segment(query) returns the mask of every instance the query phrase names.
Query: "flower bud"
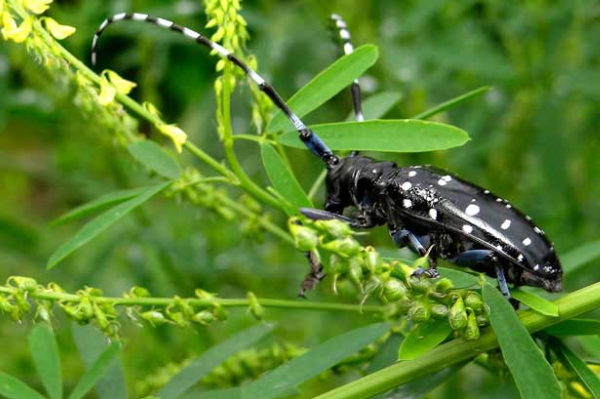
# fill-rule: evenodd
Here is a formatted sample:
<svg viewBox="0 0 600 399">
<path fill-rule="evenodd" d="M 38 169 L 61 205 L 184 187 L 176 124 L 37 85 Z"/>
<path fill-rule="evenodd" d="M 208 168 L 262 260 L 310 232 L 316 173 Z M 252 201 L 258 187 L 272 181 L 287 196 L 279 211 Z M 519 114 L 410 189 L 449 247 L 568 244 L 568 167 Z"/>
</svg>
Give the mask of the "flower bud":
<svg viewBox="0 0 600 399">
<path fill-rule="evenodd" d="M 312 230 L 306 227 L 293 223 L 289 223 L 289 229 L 291 233 L 294 238 L 296 247 L 303 251 L 309 251 L 313 250 L 317 247 L 318 241 L 318 235 Z"/>
<path fill-rule="evenodd" d="M 384 295 L 386 299 L 390 302 L 396 301 L 402 298 L 406 297 L 407 291 L 406 286 L 400 281 L 396 279 L 392 278 L 384 284 Z"/>
<path fill-rule="evenodd" d="M 446 317 L 448 314 L 448 308 L 446 305 L 440 304 L 438 303 L 431 306 L 430 309 L 433 316 L 434 317 Z"/>
<path fill-rule="evenodd" d="M 364 290 L 367 295 L 369 295 L 377 290 L 382 288 L 382 283 L 379 277 L 375 275 L 371 275 L 368 279 L 365 284 L 365 290 Z"/>
<path fill-rule="evenodd" d="M 464 328 L 467 324 L 467 316 L 463 300 L 461 296 L 458 296 L 455 302 L 450 309 L 448 315 L 449 323 L 453 330 L 459 330 Z"/>
<path fill-rule="evenodd" d="M 441 278 L 435 283 L 435 287 L 436 291 L 442 293 L 446 293 L 451 290 L 454 286 L 453 287 L 453 283 L 450 279 L 446 278 Z"/>
<path fill-rule="evenodd" d="M 264 316 L 264 308 L 260 304 L 257 298 L 254 293 L 248 291 L 247 298 L 249 302 L 249 310 L 252 315 L 259 321 L 263 320 Z"/>
<path fill-rule="evenodd" d="M 37 285 L 37 281 L 32 278 L 19 276 L 13 276 L 8 278 L 7 283 L 10 285 L 12 285 L 21 290 L 27 291 L 31 291 L 35 289 Z"/>
<path fill-rule="evenodd" d="M 471 291 L 469 291 L 466 295 L 465 300 L 464 298 L 464 303 L 466 307 L 470 308 L 477 313 L 481 313 L 483 311 L 484 303 L 480 295 L 475 292 Z"/>
<path fill-rule="evenodd" d="M 476 318 L 478 326 L 483 327 L 484 327 L 490 324 L 490 322 L 488 316 L 485 314 L 478 314 Z"/>
<path fill-rule="evenodd" d="M 425 301 L 415 301 L 409 311 L 408 315 L 411 320 L 416 323 L 421 323 L 426 321 L 430 319 L 431 314 L 429 304 Z"/>
<path fill-rule="evenodd" d="M 431 279 L 425 277 L 423 278 L 418 277 L 414 276 L 410 276 L 409 281 L 410 287 L 416 291 L 423 293 L 428 293 L 432 287 L 432 283 Z"/>
<path fill-rule="evenodd" d="M 349 237 L 342 239 L 337 239 L 329 242 L 325 244 L 323 244 L 323 248 L 345 257 L 352 257 L 359 253 L 360 247 L 359 243 L 351 237 Z"/>
<path fill-rule="evenodd" d="M 367 247 L 366 250 L 365 262 L 367 269 L 371 272 L 378 272 L 382 268 L 383 264 L 381 257 L 377 251 L 372 247 Z"/>
<path fill-rule="evenodd" d="M 351 258 L 349 264 L 349 270 L 348 274 L 351 281 L 358 287 L 362 289 L 361 285 L 363 277 L 363 273 L 360 260 L 357 258 Z"/>
<path fill-rule="evenodd" d="M 348 237 L 352 235 L 352 230 L 348 224 L 336 219 L 330 220 L 322 220 L 315 222 L 315 226 L 320 229 L 325 230 L 327 233 L 336 238 L 341 238 Z"/>
<path fill-rule="evenodd" d="M 130 289 L 129 294 L 131 297 L 138 298 L 150 297 L 150 292 L 145 288 L 137 286 L 135 286 Z"/>
<path fill-rule="evenodd" d="M 153 311 L 147 311 L 140 314 L 141 318 L 149 323 L 154 326 L 159 326 L 164 324 L 168 322 L 163 313 L 160 312 L 155 310 L 151 310 Z"/>
<path fill-rule="evenodd" d="M 464 338 L 467 340 L 477 340 L 480 336 L 480 332 L 476 318 L 475 311 L 470 311 L 467 320 L 467 324 L 464 333 Z"/>
<path fill-rule="evenodd" d="M 210 324 L 211 323 L 216 319 L 215 315 L 211 312 L 207 310 L 202 310 L 194 315 L 192 318 L 193 321 L 200 324 L 205 326 Z"/>
<path fill-rule="evenodd" d="M 329 258 L 329 272 L 333 274 L 343 274 L 347 272 L 348 270 L 348 264 L 347 260 L 342 258 L 336 254 L 332 254 Z"/>
</svg>

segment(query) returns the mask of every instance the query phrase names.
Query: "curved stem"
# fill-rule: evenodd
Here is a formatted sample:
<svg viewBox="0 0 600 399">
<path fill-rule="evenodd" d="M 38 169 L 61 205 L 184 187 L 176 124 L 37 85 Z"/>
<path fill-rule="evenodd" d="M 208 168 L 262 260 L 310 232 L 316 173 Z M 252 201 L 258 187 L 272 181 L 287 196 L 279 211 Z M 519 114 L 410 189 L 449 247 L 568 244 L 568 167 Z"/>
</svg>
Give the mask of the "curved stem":
<svg viewBox="0 0 600 399">
<path fill-rule="evenodd" d="M 323 170 L 319 175 L 315 181 L 310 189 L 308 194 L 308 198 L 312 201 L 313 201 L 316 194 L 319 189 L 324 182 L 327 175 L 327 171 Z"/>
<path fill-rule="evenodd" d="M 84 296 L 73 294 L 59 292 L 43 291 L 34 291 L 27 292 L 30 298 L 73 303 L 80 303 L 84 297 L 92 302 L 101 303 L 109 303 L 116 306 L 144 306 L 146 307 L 157 306 L 165 307 L 173 304 L 177 299 L 164 297 L 137 297 L 133 298 Z M 300 300 L 257 299 L 261 306 L 271 308 L 325 311 L 340 311 L 364 313 L 384 313 L 385 306 L 365 306 L 337 303 L 332 303 L 312 302 Z M 182 299 L 191 305 L 199 307 L 205 306 L 218 305 L 231 308 L 242 307 L 248 307 L 251 302 L 247 299 L 233 299 L 213 298 L 209 299 L 189 298 Z M 18 292 L 17 288 L 2 286 L 0 289 L 0 293 L 12 295 Z"/>
<path fill-rule="evenodd" d="M 499 344 L 492 329 L 488 328 L 477 341 L 466 341 L 462 339 L 457 339 L 437 347 L 419 358 L 409 361 L 403 361 L 316 397 L 315 399 L 365 399 L 387 391 L 414 379 L 436 372 L 449 366 L 475 357 L 484 352 L 497 348 Z M 600 307 L 600 283 L 596 283 L 558 299 L 555 303 L 559 310 L 559 317 L 545 316 L 530 310 L 520 311 L 519 316 L 525 327 L 532 333 Z"/>
</svg>

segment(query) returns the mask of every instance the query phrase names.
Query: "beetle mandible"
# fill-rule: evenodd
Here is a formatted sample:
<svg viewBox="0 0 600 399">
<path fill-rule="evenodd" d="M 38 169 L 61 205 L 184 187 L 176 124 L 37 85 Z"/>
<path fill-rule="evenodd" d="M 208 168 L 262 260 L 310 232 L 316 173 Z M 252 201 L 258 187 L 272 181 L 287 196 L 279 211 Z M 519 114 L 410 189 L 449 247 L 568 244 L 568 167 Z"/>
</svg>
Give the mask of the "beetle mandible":
<svg viewBox="0 0 600 399">
<path fill-rule="evenodd" d="M 437 277 L 437 259 L 441 258 L 497 278 L 500 291 L 509 299 L 510 293 L 507 283 L 539 287 L 551 292 L 560 291 L 562 286 L 562 268 L 553 245 L 544 232 L 528 217 L 505 200 L 480 187 L 446 171 L 426 165 L 399 167 L 394 162 L 381 162 L 354 152 L 346 157 L 337 156 L 326 145 L 288 106 L 272 86 L 231 52 L 197 32 L 168 20 L 139 13 L 121 13 L 104 20 L 94 35 L 91 53 L 92 64 L 96 63 L 98 38 L 111 23 L 128 20 L 146 22 L 181 34 L 212 50 L 238 67 L 260 88 L 287 117 L 294 126 L 306 147 L 324 163 L 327 169 L 325 210 L 301 209 L 302 213 L 313 219 L 340 219 L 349 222 L 352 227 L 364 229 L 386 225 L 393 241 L 400 247 L 406 246 L 422 256 L 429 252 L 429 268 L 416 270 L 417 276 Z M 346 54 L 353 51 L 347 24 L 335 13 L 332 18 L 338 30 Z M 351 86 L 356 120 L 362 120 L 359 83 L 355 81 Z M 321 266 L 313 264 L 312 278 L 318 280 L 323 277 Z M 342 214 L 347 207 L 355 207 L 359 214 L 351 219 Z"/>
</svg>

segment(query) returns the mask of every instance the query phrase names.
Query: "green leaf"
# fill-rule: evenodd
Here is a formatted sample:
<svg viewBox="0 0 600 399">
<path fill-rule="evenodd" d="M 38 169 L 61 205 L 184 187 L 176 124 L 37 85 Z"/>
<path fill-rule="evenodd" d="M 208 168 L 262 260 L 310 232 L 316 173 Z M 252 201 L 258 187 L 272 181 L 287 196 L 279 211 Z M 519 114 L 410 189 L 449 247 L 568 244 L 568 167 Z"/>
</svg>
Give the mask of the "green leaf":
<svg viewBox="0 0 600 399">
<path fill-rule="evenodd" d="M 42 395 L 28 386 L 20 380 L 10 375 L 0 371 L 0 395 L 1 395 L 9 399 L 46 399 Z"/>
<path fill-rule="evenodd" d="M 270 372 L 248 386 L 244 393 L 244 399 L 269 399 L 276 398 L 291 388 L 295 387 L 335 365 L 345 358 L 361 349 L 385 333 L 389 328 L 388 323 L 378 323 L 344 333 L 316 346 L 301 356 L 294 359 Z"/>
<path fill-rule="evenodd" d="M 476 275 L 458 270 L 445 267 L 438 267 L 438 270 L 442 278 L 449 278 L 453 283 L 455 288 L 468 288 L 479 284 L 479 279 Z"/>
<path fill-rule="evenodd" d="M 29 342 L 30 352 L 32 356 L 43 385 L 51 399 L 61 399 L 63 394 L 61 368 L 59 352 L 57 344 L 52 329 L 45 323 L 38 323 L 29 335 Z"/>
<path fill-rule="evenodd" d="M 586 319 L 569 319 L 561 322 L 555 325 L 548 327 L 544 331 L 551 335 L 560 336 L 571 336 L 594 335 L 600 335 L 600 320 Z"/>
<path fill-rule="evenodd" d="M 426 119 L 437 114 L 457 106 L 463 102 L 486 92 L 492 88 L 488 86 L 484 86 L 464 94 L 451 99 L 436 106 L 413 117 L 412 119 Z"/>
<path fill-rule="evenodd" d="M 496 334 L 505 361 L 513 377 L 522 399 L 562 399 L 562 391 L 552 369 L 528 332 L 521 322 L 513 308 L 497 289 L 486 283 L 483 288 L 483 296 L 485 301 L 491 308 L 490 318 L 491 326 Z"/>
<path fill-rule="evenodd" d="M 162 399 L 175 399 L 198 382 L 203 377 L 230 357 L 249 346 L 253 345 L 261 339 L 271 331 L 271 327 L 264 325 L 258 325 L 242 331 L 222 342 L 212 347 L 193 360 L 190 364 L 173 377 L 157 394 Z"/>
<path fill-rule="evenodd" d="M 596 374 L 588 367 L 585 361 L 558 339 L 552 339 L 550 342 L 552 343 L 552 347 L 562 363 L 575 374 L 586 389 L 595 399 L 600 399 L 600 380 Z"/>
<path fill-rule="evenodd" d="M 378 50 L 376 46 L 369 44 L 360 47 L 355 50 L 349 55 L 345 55 L 337 60 L 327 68 L 321 72 L 288 100 L 287 104 L 299 118 L 301 118 L 317 108 L 349 85 L 375 63 L 378 57 Z M 292 125 L 290 123 L 282 112 L 278 111 L 267 128 L 267 130 L 274 132 L 287 129 Z"/>
<path fill-rule="evenodd" d="M 370 363 L 366 370 L 368 374 L 375 372 L 393 364 L 398 360 L 398 356 L 397 356 L 399 348 L 403 340 L 403 336 L 399 334 L 391 334 L 388 338 L 380 348 L 375 356 Z"/>
<path fill-rule="evenodd" d="M 463 145 L 469 140 L 467 133 L 461 129 L 445 124 L 415 120 L 370 120 L 362 122 L 345 122 L 315 125 L 310 128 L 333 150 L 352 151 L 407 152 L 420 152 L 446 149 Z M 280 142 L 285 145 L 297 148 L 306 148 L 304 144 L 299 138 L 296 131 L 284 133 L 280 138 Z"/>
<path fill-rule="evenodd" d="M 96 383 L 105 373 L 109 368 L 109 367 L 120 351 L 120 345 L 118 342 L 114 342 L 106 348 L 87 371 L 73 390 L 67 399 L 80 399 L 90 391 Z"/>
<path fill-rule="evenodd" d="M 375 119 L 379 119 L 385 116 L 389 111 L 402 97 L 402 93 L 391 91 L 385 91 L 373 95 L 366 99 L 362 104 L 362 110 L 365 120 Z M 352 111 L 345 120 L 351 121 L 354 120 L 354 114 Z"/>
<path fill-rule="evenodd" d="M 75 208 L 55 220 L 51 224 L 51 226 L 55 226 L 64 224 L 84 217 L 92 213 L 123 202 L 141 194 L 149 188 L 147 187 L 141 187 L 139 188 L 116 191 L 102 196 L 92 201 Z"/>
<path fill-rule="evenodd" d="M 90 325 L 83 326 L 73 323 L 72 334 L 82 360 L 86 369 L 90 369 L 99 357 L 106 349 L 108 346 L 105 335 Z M 128 397 L 126 384 L 122 365 L 119 357 L 116 357 L 113 361 L 108 369 L 95 385 L 95 390 L 99 398 L 104 399 L 127 399 Z"/>
<path fill-rule="evenodd" d="M 593 260 L 600 257 L 600 241 L 594 241 L 582 245 L 566 253 L 561 256 L 561 262 L 563 266 L 563 273 L 566 275 L 575 272 L 579 270 Z"/>
<path fill-rule="evenodd" d="M 298 208 L 305 207 L 314 207 L 301 186 L 288 166 L 273 146 L 268 143 L 261 143 L 261 154 L 264 167 L 271 182 L 275 190 L 293 206 L 293 209 L 288 212 L 290 216 L 297 213 Z"/>
<path fill-rule="evenodd" d="M 177 179 L 180 175 L 180 166 L 176 161 L 165 149 L 155 142 L 151 140 L 139 140 L 132 143 L 128 146 L 128 150 L 133 157 L 139 162 L 151 170 L 164 177 L 171 179 Z"/>
<path fill-rule="evenodd" d="M 50 270 L 72 253 L 90 241 L 102 232 L 133 210 L 167 187 L 172 182 L 166 182 L 161 184 L 147 188 L 145 192 L 133 198 L 110 209 L 86 224 L 70 239 L 59 247 L 51 256 L 46 267 Z"/>
<path fill-rule="evenodd" d="M 549 316 L 558 317 L 559 315 L 557 306 L 552 302 L 546 299 L 532 293 L 515 289 L 511 291 L 512 296 L 520 302 L 527 306 L 531 309 L 541 314 Z"/>
<path fill-rule="evenodd" d="M 596 335 L 589 335 L 587 336 L 582 336 L 578 337 L 578 340 L 587 353 L 597 358 L 600 358 L 600 336 Z"/>
<path fill-rule="evenodd" d="M 399 350 L 398 357 L 401 360 L 412 360 L 431 350 L 441 343 L 451 334 L 452 329 L 446 317 L 429 321 L 415 326 L 405 338 L 402 343 Z"/>
</svg>

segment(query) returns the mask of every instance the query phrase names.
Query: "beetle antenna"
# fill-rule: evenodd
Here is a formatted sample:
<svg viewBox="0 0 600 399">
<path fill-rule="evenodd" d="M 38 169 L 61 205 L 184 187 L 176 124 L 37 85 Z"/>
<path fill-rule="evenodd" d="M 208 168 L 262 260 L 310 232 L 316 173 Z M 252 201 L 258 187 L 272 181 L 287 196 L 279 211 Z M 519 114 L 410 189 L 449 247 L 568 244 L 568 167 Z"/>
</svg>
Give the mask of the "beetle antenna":
<svg viewBox="0 0 600 399">
<path fill-rule="evenodd" d="M 342 45 L 342 50 L 345 55 L 351 54 L 354 50 L 354 47 L 351 41 L 351 36 L 346 23 L 340 15 L 335 13 L 330 15 L 330 18 L 333 23 L 334 30 L 337 31 L 338 40 Z M 360 122 L 364 121 L 364 117 L 362 111 L 362 100 L 360 83 L 358 78 L 353 81 L 351 85 L 351 92 L 353 105 L 354 117 L 355 121 Z M 353 151 L 349 156 L 354 156 L 358 155 L 359 151 Z"/>
<path fill-rule="evenodd" d="M 262 77 L 232 53 L 219 44 L 212 41 L 194 30 L 179 25 L 169 20 L 151 16 L 147 14 L 139 13 L 118 13 L 104 20 L 94 35 L 91 50 L 91 61 L 92 65 L 96 65 L 97 59 L 97 46 L 100 36 L 109 25 L 115 22 L 128 20 L 146 22 L 173 31 L 177 32 L 190 39 L 216 52 L 218 56 L 231 62 L 244 71 L 244 72 L 271 100 L 288 118 L 298 132 L 300 138 L 311 152 L 320 158 L 328 167 L 332 167 L 339 163 L 339 159 L 312 130 L 308 128 L 290 108 L 272 86 L 265 81 Z"/>
</svg>

